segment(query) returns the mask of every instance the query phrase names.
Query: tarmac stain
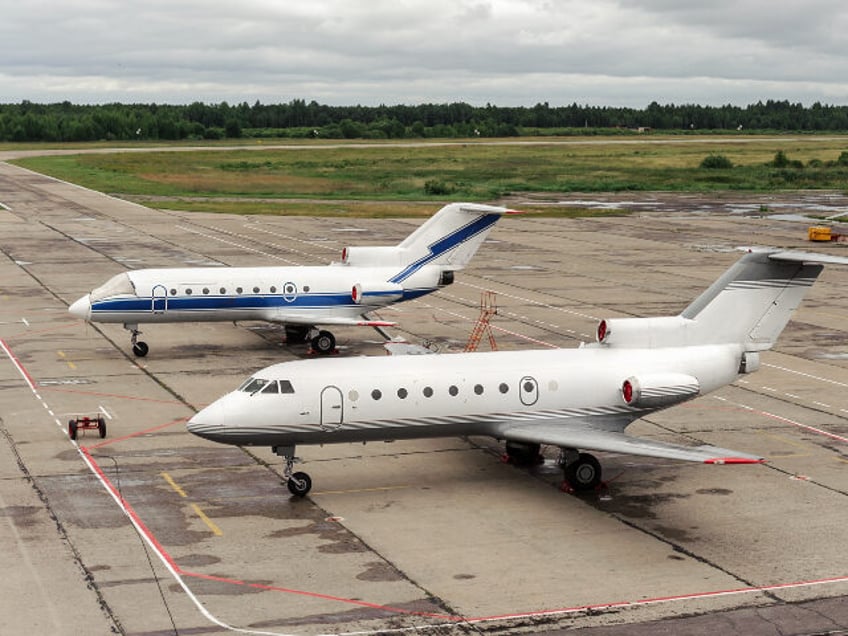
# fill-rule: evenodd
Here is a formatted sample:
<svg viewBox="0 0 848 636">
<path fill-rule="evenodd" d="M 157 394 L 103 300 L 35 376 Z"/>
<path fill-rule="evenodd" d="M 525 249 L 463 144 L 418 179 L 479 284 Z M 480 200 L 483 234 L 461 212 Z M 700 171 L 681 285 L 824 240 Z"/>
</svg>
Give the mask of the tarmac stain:
<svg viewBox="0 0 848 636">
<path fill-rule="evenodd" d="M 0 509 L 0 517 L 9 517 L 17 528 L 28 528 L 33 526 L 38 522 L 34 517 L 40 508 L 32 506 L 9 506 Z"/>
<path fill-rule="evenodd" d="M 720 488 L 710 488 L 708 489 L 699 489 L 695 491 L 697 494 L 720 495 L 724 495 L 724 496 L 732 494 L 734 491 L 728 489 Z"/>
<path fill-rule="evenodd" d="M 328 542 L 318 548 L 319 552 L 331 554 L 366 552 L 367 548 L 354 536 L 338 523 L 321 520 L 304 526 L 274 531 L 267 536 L 273 539 L 279 539 L 305 535 L 315 535 Z"/>
<path fill-rule="evenodd" d="M 403 580 L 401 575 L 393 566 L 381 561 L 377 561 L 366 564 L 367 569 L 355 577 L 359 580 L 366 581 L 383 582 Z"/>
<path fill-rule="evenodd" d="M 219 563 L 221 559 L 212 555 L 194 554 L 180 557 L 179 562 L 182 567 L 196 567 L 207 566 Z"/>
</svg>

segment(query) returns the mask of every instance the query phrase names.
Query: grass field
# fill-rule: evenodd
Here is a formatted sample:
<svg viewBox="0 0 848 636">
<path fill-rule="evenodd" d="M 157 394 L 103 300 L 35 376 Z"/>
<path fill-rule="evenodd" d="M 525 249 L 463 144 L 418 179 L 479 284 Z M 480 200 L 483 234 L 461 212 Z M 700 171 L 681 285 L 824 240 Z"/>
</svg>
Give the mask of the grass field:
<svg viewBox="0 0 848 636">
<path fill-rule="evenodd" d="M 848 136 L 738 137 L 679 137 L 655 135 L 641 138 L 534 139 L 525 143 L 511 139 L 500 143 L 394 144 L 303 145 L 295 149 L 208 149 L 185 152 L 124 152 L 28 158 L 14 161 L 19 165 L 97 190 L 139 201 L 151 207 L 258 214 L 337 214 L 345 201 L 344 212 L 369 216 L 430 213 L 432 206 L 421 212 L 418 203 L 456 200 L 493 201 L 512 193 L 539 192 L 680 191 L 705 192 L 725 190 L 768 191 L 786 189 L 843 189 L 848 187 L 848 166 L 836 162 L 848 148 Z M 730 169 L 704 169 L 699 164 L 710 154 L 721 154 L 734 164 Z M 780 168 L 770 164 L 780 150 L 792 163 Z M 574 213 L 564 209 L 548 213 Z"/>
</svg>

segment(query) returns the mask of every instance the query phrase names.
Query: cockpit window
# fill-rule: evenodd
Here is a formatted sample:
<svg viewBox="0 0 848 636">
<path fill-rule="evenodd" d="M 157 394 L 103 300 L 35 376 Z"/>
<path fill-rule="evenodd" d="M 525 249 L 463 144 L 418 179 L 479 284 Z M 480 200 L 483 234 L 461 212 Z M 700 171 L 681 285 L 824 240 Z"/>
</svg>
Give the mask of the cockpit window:
<svg viewBox="0 0 848 636">
<path fill-rule="evenodd" d="M 96 302 L 113 296 L 128 295 L 135 295 L 136 291 L 134 286 L 127 273 L 122 273 L 113 277 L 90 293 L 90 302 Z"/>
<path fill-rule="evenodd" d="M 248 393 L 253 394 L 261 390 L 268 382 L 268 380 L 259 378 L 250 378 L 245 382 L 243 383 L 239 390 Z"/>
<path fill-rule="evenodd" d="M 251 377 L 242 384 L 238 390 L 253 395 L 260 392 L 264 394 L 294 394 L 294 389 L 290 381 L 286 380 L 269 380 Z"/>
</svg>

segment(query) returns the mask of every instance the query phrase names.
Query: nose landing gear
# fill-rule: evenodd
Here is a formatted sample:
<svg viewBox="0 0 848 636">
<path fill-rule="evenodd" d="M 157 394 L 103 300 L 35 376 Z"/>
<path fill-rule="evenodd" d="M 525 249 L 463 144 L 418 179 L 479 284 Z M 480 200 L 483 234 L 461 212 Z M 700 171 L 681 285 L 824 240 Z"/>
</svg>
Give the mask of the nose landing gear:
<svg viewBox="0 0 848 636">
<path fill-rule="evenodd" d="M 275 454 L 283 458 L 286 463 L 283 474 L 286 480 L 286 484 L 289 491 L 292 495 L 302 498 L 308 494 L 312 486 L 312 481 L 310 476 L 304 472 L 293 472 L 294 463 L 300 460 L 294 456 L 295 446 L 276 446 L 271 448 Z"/>
<path fill-rule="evenodd" d="M 125 329 L 131 332 L 131 343 L 133 352 L 136 357 L 144 357 L 148 354 L 149 348 L 147 343 L 138 340 L 138 336 L 142 333 L 138 328 L 138 324 L 123 324 Z"/>
</svg>

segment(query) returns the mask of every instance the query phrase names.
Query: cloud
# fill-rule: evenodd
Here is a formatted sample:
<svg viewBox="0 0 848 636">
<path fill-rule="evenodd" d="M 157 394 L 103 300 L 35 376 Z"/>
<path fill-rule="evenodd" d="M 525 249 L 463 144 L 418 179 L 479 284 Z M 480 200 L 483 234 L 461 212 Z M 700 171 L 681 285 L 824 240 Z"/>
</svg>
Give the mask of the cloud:
<svg viewBox="0 0 848 636">
<path fill-rule="evenodd" d="M 840 49 L 848 21 L 848 4 L 829 0 L 811 0 L 805 3 L 719 0 L 712 3 L 683 3 L 673 0 L 524 0 L 377 0 L 367 3 L 327 0 L 293 3 L 264 0 L 220 3 L 192 0 L 76 0 L 60 3 L 22 0 L 5 8 L 0 28 L 0 101 L 147 102 L 276 102 L 299 98 L 333 104 L 362 104 L 466 101 L 477 104 L 526 105 L 547 101 L 553 105 L 572 103 L 642 107 L 654 100 L 664 103 L 743 104 L 769 99 L 848 104 L 848 59 Z"/>
</svg>

